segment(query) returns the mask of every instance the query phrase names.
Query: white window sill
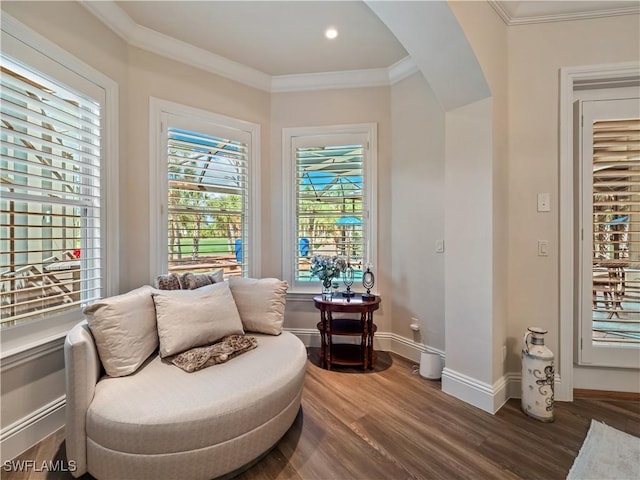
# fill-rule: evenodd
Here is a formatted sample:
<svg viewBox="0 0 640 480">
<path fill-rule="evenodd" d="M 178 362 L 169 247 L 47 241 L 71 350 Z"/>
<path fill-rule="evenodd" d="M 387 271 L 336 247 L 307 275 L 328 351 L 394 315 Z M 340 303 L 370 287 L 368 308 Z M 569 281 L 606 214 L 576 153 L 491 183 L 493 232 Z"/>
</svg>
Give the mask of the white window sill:
<svg viewBox="0 0 640 480">
<path fill-rule="evenodd" d="M 78 316 L 67 317 L 63 319 L 56 319 L 57 321 L 50 319 L 45 319 L 26 323 L 3 329 L 0 333 L 0 360 L 4 362 L 11 357 L 24 353 L 65 337 L 71 328 L 83 319 L 82 314 L 78 312 Z"/>
</svg>

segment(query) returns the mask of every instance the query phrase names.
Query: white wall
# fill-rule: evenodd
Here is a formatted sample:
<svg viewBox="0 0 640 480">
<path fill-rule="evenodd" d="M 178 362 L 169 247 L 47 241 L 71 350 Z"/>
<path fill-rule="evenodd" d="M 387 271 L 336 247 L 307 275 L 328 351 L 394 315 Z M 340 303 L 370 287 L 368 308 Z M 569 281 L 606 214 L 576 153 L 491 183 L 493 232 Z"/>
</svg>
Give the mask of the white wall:
<svg viewBox="0 0 640 480">
<path fill-rule="evenodd" d="M 445 191 L 444 187 L 445 155 L 444 135 L 445 129 L 444 111 L 435 95 L 421 73 L 417 73 L 391 86 L 391 103 L 393 142 L 393 152 L 391 173 L 391 255 L 392 265 L 390 297 L 393 301 L 391 330 L 398 335 L 441 351 L 445 350 L 444 282 L 445 276 L 444 253 L 436 253 L 436 242 L 444 239 L 444 220 Z M 412 318 L 418 318 L 421 329 L 415 334 L 409 327 Z"/>
</svg>

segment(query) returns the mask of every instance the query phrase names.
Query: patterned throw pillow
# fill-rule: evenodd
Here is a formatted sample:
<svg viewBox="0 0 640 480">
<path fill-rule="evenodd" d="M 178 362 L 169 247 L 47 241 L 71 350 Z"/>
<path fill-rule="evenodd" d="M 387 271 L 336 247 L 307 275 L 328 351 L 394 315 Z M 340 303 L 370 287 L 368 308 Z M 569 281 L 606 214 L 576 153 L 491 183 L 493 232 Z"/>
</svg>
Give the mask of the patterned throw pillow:
<svg viewBox="0 0 640 480">
<path fill-rule="evenodd" d="M 181 290 L 182 286 L 180 278 L 177 274 L 169 274 L 165 275 L 161 275 L 157 277 L 156 282 L 156 287 L 161 290 Z"/>
<path fill-rule="evenodd" d="M 214 283 L 208 274 L 196 274 L 188 272 L 183 274 L 180 280 L 183 289 L 192 290 Z"/>
<path fill-rule="evenodd" d="M 214 365 L 226 362 L 234 357 L 257 347 L 259 343 L 255 337 L 240 335 L 231 335 L 223 338 L 217 343 L 207 346 L 194 348 L 177 355 L 172 359 L 172 363 L 189 373 Z"/>
<path fill-rule="evenodd" d="M 191 290 L 215 283 L 224 282 L 223 269 L 219 269 L 209 273 L 196 273 L 188 272 L 181 275 L 173 274 L 159 275 L 156 280 L 156 288 L 163 290 Z"/>
</svg>

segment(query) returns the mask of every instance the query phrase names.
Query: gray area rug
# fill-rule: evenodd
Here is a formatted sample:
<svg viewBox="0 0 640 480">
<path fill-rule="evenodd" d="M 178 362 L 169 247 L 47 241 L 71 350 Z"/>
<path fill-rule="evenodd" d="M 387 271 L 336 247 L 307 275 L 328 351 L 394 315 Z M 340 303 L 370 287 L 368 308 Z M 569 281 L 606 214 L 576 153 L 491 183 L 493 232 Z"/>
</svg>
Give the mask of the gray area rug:
<svg viewBox="0 0 640 480">
<path fill-rule="evenodd" d="M 584 442 L 567 477 L 568 480 L 581 480 L 592 479 L 596 480 L 623 479 L 640 479 L 640 438 L 631 435 L 608 426 L 603 423 L 592 420 L 591 425 Z"/>
</svg>

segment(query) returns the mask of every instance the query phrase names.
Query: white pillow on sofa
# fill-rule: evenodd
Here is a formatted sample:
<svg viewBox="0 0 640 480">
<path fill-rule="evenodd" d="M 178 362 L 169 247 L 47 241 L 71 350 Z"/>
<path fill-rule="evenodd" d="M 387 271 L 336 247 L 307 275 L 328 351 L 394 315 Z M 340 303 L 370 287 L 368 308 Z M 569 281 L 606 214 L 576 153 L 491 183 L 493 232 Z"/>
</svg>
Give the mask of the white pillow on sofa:
<svg viewBox="0 0 640 480">
<path fill-rule="evenodd" d="M 259 279 L 236 277 L 229 277 L 229 285 L 237 306 L 244 329 L 249 331 L 274 335 L 279 335 L 283 329 L 286 294 L 288 287 L 287 282 L 274 278 Z"/>
<path fill-rule="evenodd" d="M 152 294 L 154 290 L 151 286 L 144 286 L 124 294 L 103 299 L 96 302 L 86 307 L 83 312 L 87 319 L 88 324 L 95 341 L 99 356 L 107 374 L 112 377 L 125 376 L 135 372 L 142 364 L 158 347 L 158 339 L 156 323 L 156 314 Z"/>
<path fill-rule="evenodd" d="M 180 353 L 188 349 L 212 343 L 227 335 L 238 334 L 244 334 L 240 317 L 231 292 L 227 283 L 223 282 L 204 286 L 194 290 L 180 290 L 154 291 L 153 298 L 155 305 L 161 358 Z"/>
</svg>

